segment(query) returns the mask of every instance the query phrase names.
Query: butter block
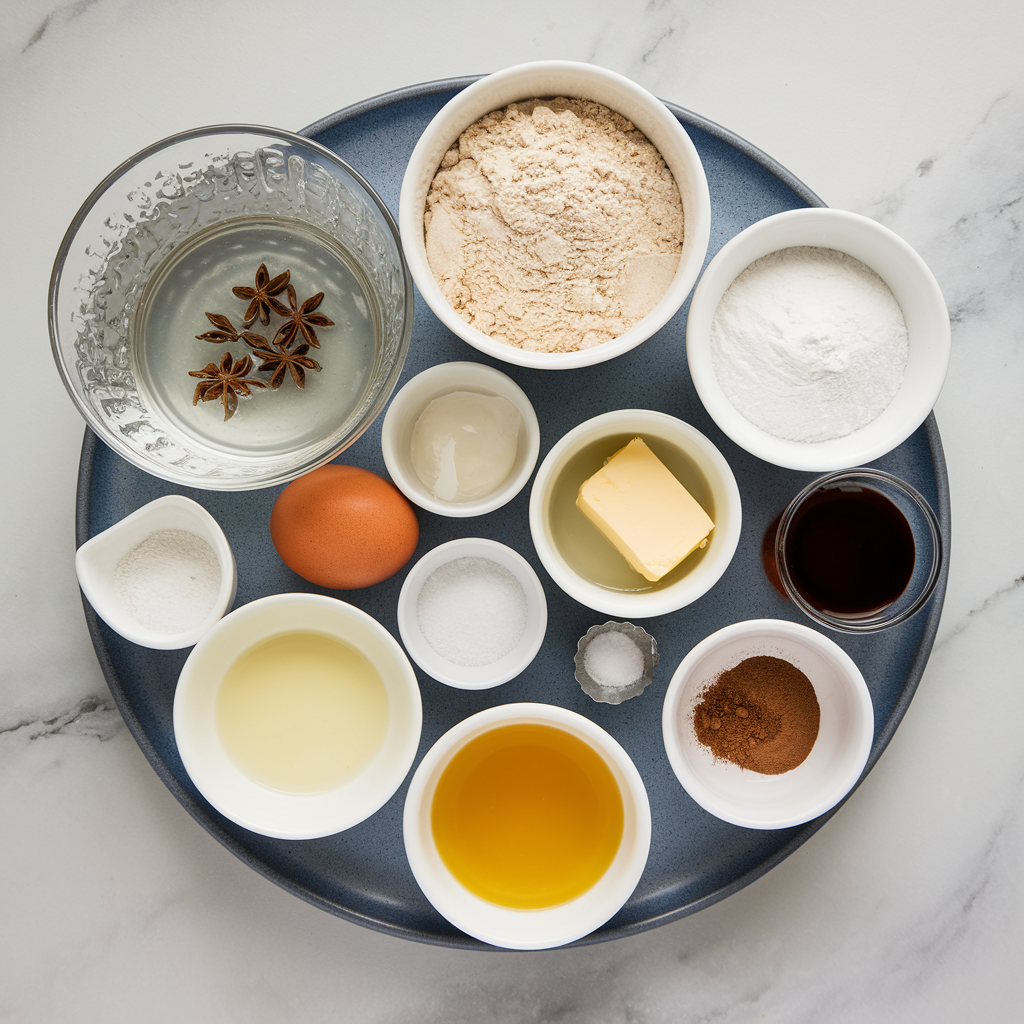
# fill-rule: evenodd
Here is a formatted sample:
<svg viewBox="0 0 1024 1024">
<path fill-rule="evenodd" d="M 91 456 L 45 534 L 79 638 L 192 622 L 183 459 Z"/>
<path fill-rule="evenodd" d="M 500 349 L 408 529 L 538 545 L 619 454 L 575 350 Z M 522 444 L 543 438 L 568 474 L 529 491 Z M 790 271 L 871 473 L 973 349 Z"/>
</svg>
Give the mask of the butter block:
<svg viewBox="0 0 1024 1024">
<path fill-rule="evenodd" d="M 575 504 L 625 558 L 631 567 L 650 581 L 657 582 L 697 548 L 705 545 L 715 524 L 699 504 L 649 448 L 642 438 L 637 437 L 611 456 L 600 470 L 583 483 Z"/>
</svg>

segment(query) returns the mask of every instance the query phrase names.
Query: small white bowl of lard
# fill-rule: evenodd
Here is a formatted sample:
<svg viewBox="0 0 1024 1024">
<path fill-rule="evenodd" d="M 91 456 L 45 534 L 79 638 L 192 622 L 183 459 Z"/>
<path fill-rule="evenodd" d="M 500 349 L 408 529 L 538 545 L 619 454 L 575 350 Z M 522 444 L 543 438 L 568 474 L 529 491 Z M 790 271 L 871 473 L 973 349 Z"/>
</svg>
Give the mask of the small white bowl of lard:
<svg viewBox="0 0 1024 1024">
<path fill-rule="evenodd" d="M 516 383 L 496 369 L 475 362 L 453 362 L 435 365 L 408 381 L 390 403 L 382 428 L 382 453 L 389 473 L 395 484 L 410 501 L 436 514 L 457 518 L 479 516 L 503 506 L 520 492 L 532 473 L 539 454 L 540 434 L 537 416 L 530 400 Z"/>
<path fill-rule="evenodd" d="M 679 310 L 699 276 L 710 237 L 710 196 L 700 157 L 683 127 L 662 102 L 628 78 L 586 63 L 545 61 L 514 66 L 476 81 L 449 101 L 430 122 L 412 153 L 400 192 L 399 221 L 406 261 L 424 300 L 443 324 L 473 347 L 499 360 L 540 369 L 567 369 L 599 363 L 629 351 L 661 329 Z"/>
</svg>

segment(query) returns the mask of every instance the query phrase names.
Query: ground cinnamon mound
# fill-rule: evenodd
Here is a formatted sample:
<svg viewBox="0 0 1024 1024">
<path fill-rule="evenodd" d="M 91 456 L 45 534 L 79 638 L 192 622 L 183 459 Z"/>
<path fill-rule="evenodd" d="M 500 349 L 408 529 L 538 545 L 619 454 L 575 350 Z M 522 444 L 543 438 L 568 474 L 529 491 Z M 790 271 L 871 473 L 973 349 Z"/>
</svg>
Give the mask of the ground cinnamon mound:
<svg viewBox="0 0 1024 1024">
<path fill-rule="evenodd" d="M 762 774 L 773 775 L 790 771 L 806 759 L 817 737 L 820 720 L 820 708 L 811 682 L 803 672 L 785 660 L 769 656 L 755 656 L 744 660 L 719 676 L 707 686 L 694 710 L 693 724 L 697 738 L 718 758 Z"/>
</svg>

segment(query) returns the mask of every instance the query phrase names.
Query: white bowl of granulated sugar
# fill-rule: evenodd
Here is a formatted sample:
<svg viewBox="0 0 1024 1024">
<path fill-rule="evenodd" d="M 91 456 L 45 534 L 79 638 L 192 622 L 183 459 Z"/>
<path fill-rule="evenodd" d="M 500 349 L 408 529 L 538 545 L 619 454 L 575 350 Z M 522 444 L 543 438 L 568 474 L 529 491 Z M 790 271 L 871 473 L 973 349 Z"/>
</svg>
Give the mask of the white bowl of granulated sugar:
<svg viewBox="0 0 1024 1024">
<path fill-rule="evenodd" d="M 547 629 L 547 605 L 543 587 L 535 571 L 519 553 L 495 541 L 482 538 L 460 538 L 434 547 L 413 566 L 406 578 L 398 599 L 397 616 L 401 639 L 411 659 L 431 677 L 450 686 L 468 690 L 487 689 L 509 681 L 525 670 L 539 652 Z"/>
<path fill-rule="evenodd" d="M 950 357 L 950 325 L 943 296 L 930 269 L 906 241 L 873 220 L 846 211 L 815 208 L 784 212 L 759 221 L 730 240 L 710 262 L 693 295 L 687 319 L 686 346 L 689 370 L 700 399 L 721 430 L 744 449 L 767 462 L 791 469 L 822 472 L 855 467 L 881 457 L 907 439 L 928 417 L 943 385 Z"/>
<path fill-rule="evenodd" d="M 663 103 L 629 79 L 591 64 L 545 61 L 515 66 L 478 80 L 450 100 L 427 126 L 411 156 L 401 189 L 399 220 L 403 249 L 413 278 L 427 304 L 444 325 L 476 349 L 505 362 L 540 369 L 570 369 L 602 362 L 632 349 L 661 329 L 681 307 L 701 271 L 710 236 L 710 200 L 706 177 L 696 149 L 682 126 Z"/>
</svg>

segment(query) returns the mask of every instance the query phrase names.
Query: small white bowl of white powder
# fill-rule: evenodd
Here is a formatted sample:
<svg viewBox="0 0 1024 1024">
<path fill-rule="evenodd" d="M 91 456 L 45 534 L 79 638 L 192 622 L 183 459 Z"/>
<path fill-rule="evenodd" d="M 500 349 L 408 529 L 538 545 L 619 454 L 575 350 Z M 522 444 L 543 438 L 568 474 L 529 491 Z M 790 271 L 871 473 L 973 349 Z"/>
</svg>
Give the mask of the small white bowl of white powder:
<svg viewBox="0 0 1024 1024">
<path fill-rule="evenodd" d="M 688 365 L 698 395 L 721 430 L 745 450 L 775 465 L 803 471 L 828 471 L 866 464 L 898 446 L 918 428 L 931 411 L 944 381 L 951 351 L 948 313 L 936 280 L 922 259 L 903 239 L 873 220 L 844 211 L 817 208 L 790 211 L 761 220 L 731 239 L 712 260 L 696 288 L 689 311 L 686 339 Z"/>
<path fill-rule="evenodd" d="M 523 557 L 507 546 L 484 538 L 461 538 L 437 546 L 421 558 L 409 572 L 400 593 L 397 612 L 400 635 L 410 658 L 426 673 L 444 684 L 463 689 L 484 689 L 500 685 L 524 671 L 538 653 L 546 633 L 547 607 L 542 585 L 535 571 Z"/>
<path fill-rule="evenodd" d="M 75 567 L 81 590 L 100 618 L 123 637 L 143 647 L 165 650 L 191 647 L 229 610 L 236 596 L 237 574 L 233 553 L 220 525 L 205 508 L 183 495 L 168 495 L 148 503 L 83 544 L 76 553 Z"/>
</svg>

